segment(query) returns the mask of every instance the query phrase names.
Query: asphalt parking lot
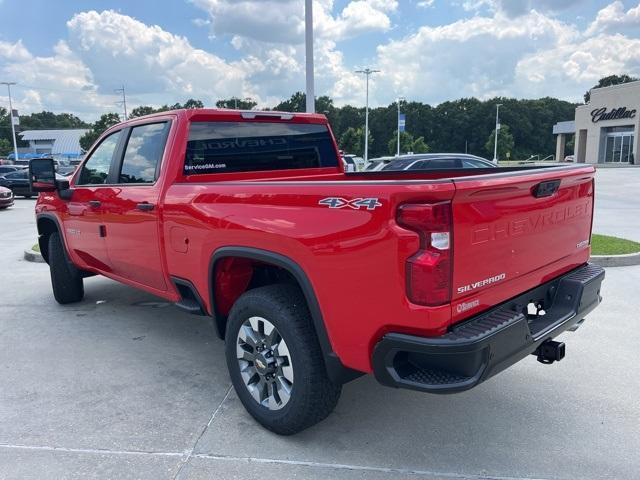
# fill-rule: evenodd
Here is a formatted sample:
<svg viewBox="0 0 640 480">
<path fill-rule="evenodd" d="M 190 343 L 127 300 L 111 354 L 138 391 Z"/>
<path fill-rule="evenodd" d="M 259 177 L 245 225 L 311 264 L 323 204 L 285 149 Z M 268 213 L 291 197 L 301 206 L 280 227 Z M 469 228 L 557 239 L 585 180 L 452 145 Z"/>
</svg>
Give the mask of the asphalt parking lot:
<svg viewBox="0 0 640 480">
<path fill-rule="evenodd" d="M 73 306 L 58 306 L 51 296 L 47 265 L 22 261 L 22 250 L 35 242 L 34 201 L 18 199 L 14 207 L 0 214 L 0 479 L 88 478 L 185 479 L 223 478 L 466 479 L 640 479 L 640 353 L 635 304 L 640 283 L 640 266 L 609 269 L 603 290 L 604 304 L 589 316 L 581 330 L 561 336 L 567 344 L 567 357 L 560 363 L 543 367 L 532 356 L 471 391 L 451 396 L 433 396 L 381 387 L 369 376 L 345 385 L 339 407 L 326 421 L 294 437 L 279 437 L 260 428 L 244 410 L 230 387 L 221 344 L 207 319 L 186 314 L 152 296 L 100 277 L 87 279 L 85 301 Z M 600 170 L 595 231 L 640 240 L 640 169 Z"/>
</svg>

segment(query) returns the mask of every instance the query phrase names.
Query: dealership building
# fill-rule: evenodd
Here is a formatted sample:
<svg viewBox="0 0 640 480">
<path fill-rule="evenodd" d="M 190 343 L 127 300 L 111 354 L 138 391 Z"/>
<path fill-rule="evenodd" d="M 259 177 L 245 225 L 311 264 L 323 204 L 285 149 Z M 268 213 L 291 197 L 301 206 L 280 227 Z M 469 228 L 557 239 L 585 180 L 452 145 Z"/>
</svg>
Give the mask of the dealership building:
<svg viewBox="0 0 640 480">
<path fill-rule="evenodd" d="M 589 103 L 576 107 L 575 121 L 560 122 L 553 126 L 553 133 L 557 135 L 556 158 L 561 161 L 564 157 L 565 147 L 568 136 L 575 135 L 574 144 L 574 161 L 581 163 L 616 164 L 640 164 L 636 159 L 639 151 L 640 135 L 640 80 L 629 83 L 594 89 L 591 90 Z"/>
</svg>

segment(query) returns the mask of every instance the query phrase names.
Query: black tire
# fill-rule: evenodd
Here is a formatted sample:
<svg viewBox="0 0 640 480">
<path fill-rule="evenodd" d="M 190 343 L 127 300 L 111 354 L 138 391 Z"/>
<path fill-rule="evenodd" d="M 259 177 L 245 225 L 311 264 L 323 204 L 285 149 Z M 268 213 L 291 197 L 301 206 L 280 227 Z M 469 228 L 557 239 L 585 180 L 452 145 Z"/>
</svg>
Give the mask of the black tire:
<svg viewBox="0 0 640 480">
<path fill-rule="evenodd" d="M 67 258 L 62 241 L 58 232 L 54 232 L 49 236 L 48 243 L 48 261 L 50 268 L 51 280 L 54 296 L 57 302 L 61 304 L 67 304 L 81 301 L 84 295 L 83 279 L 80 271 L 70 264 Z"/>
<path fill-rule="evenodd" d="M 289 435 L 297 433 L 321 421 L 331 413 L 337 404 L 341 393 L 341 385 L 334 384 L 328 377 L 325 366 L 322 353 L 303 294 L 295 285 L 277 284 L 258 288 L 246 292 L 236 301 L 229 315 L 226 333 L 226 356 L 228 368 L 235 391 L 246 409 L 262 426 L 278 434 Z M 271 410 L 254 399 L 240 373 L 240 365 L 236 353 L 239 330 L 245 321 L 256 316 L 268 320 L 277 330 L 280 336 L 286 343 L 291 361 L 294 381 L 292 385 L 288 402 L 280 410 Z"/>
</svg>

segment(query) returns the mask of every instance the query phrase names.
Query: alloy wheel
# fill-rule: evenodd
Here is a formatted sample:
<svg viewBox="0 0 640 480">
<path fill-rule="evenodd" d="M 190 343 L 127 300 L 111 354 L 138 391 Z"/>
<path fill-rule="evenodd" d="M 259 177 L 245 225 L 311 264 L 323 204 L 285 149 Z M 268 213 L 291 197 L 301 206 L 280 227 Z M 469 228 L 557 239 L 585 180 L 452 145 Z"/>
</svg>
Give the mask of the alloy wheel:
<svg viewBox="0 0 640 480">
<path fill-rule="evenodd" d="M 236 354 L 242 379 L 246 387 L 256 402 L 270 410 L 278 410 L 284 407 L 290 400 L 294 380 L 293 367 L 289 350 L 287 344 L 273 324 L 263 317 L 250 317 L 241 326 L 237 335 L 236 348 Z"/>
</svg>

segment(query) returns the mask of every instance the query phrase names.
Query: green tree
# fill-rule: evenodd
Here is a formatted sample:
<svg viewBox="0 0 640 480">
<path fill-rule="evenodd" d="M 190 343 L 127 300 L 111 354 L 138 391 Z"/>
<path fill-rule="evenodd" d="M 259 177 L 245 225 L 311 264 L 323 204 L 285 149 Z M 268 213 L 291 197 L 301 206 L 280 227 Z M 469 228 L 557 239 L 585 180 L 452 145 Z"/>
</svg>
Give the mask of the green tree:
<svg viewBox="0 0 640 480">
<path fill-rule="evenodd" d="M 8 140 L 4 138 L 0 138 L 0 157 L 5 157 L 10 154 L 13 150 L 12 143 Z"/>
<path fill-rule="evenodd" d="M 250 98 L 240 99 L 242 98 L 231 97 L 233 98 L 217 100 L 216 105 L 217 108 L 232 109 L 247 110 L 251 110 L 257 106 L 257 102 Z"/>
<path fill-rule="evenodd" d="M 498 159 L 503 159 L 507 157 L 507 153 L 511 154 L 514 148 L 514 138 L 510 131 L 509 126 L 505 124 L 502 124 L 498 136 L 498 147 L 497 149 Z M 495 129 L 494 129 L 485 144 L 485 150 L 493 157 L 494 147 Z"/>
<path fill-rule="evenodd" d="M 273 109 L 277 111 L 294 112 L 306 112 L 306 94 L 302 92 L 298 91 L 292 95 L 289 99 L 282 102 L 278 104 Z"/>
<path fill-rule="evenodd" d="M 300 91 L 295 93 L 288 99 L 276 105 L 272 110 L 288 112 L 306 112 L 306 94 Z M 315 111 L 318 113 L 329 115 L 335 108 L 333 104 L 333 99 L 327 96 L 321 96 L 316 98 L 315 103 Z"/>
<path fill-rule="evenodd" d="M 425 142 L 424 137 L 421 136 L 414 140 L 412 144 L 412 150 L 410 150 L 414 153 L 427 153 L 431 150 L 430 149 L 427 143 Z"/>
<path fill-rule="evenodd" d="M 181 106 L 179 106 L 180 104 L 176 104 L 171 108 L 174 109 L 180 109 L 182 108 L 187 109 L 191 109 L 204 108 L 204 103 L 200 100 L 196 99 L 192 99 L 190 98 Z M 177 108 L 174 107 L 178 106 Z"/>
<path fill-rule="evenodd" d="M 339 144 L 341 149 L 346 153 L 353 154 L 360 156 L 364 156 L 364 128 L 360 127 L 359 128 L 349 127 L 340 138 Z M 373 144 L 373 137 L 370 131 L 369 134 L 369 149 Z"/>
<path fill-rule="evenodd" d="M 413 135 L 405 131 L 400 133 L 400 154 L 411 152 L 414 153 L 427 153 L 431 150 L 422 136 L 414 139 Z M 397 130 L 393 132 L 393 136 L 388 143 L 388 150 L 389 154 L 394 155 L 397 153 Z"/>
<path fill-rule="evenodd" d="M 139 106 L 135 108 L 129 113 L 129 118 L 135 118 L 156 113 L 158 110 L 150 106 Z"/>
<path fill-rule="evenodd" d="M 605 77 L 601 78 L 598 82 L 592 89 L 599 88 L 631 82 L 639 80 L 639 78 L 632 77 L 626 74 L 619 75 L 612 75 Z M 590 100 L 590 95 L 591 91 L 589 89 L 584 95 L 584 100 L 587 104 Z"/>
<path fill-rule="evenodd" d="M 120 122 L 120 116 L 116 113 L 108 113 L 102 115 L 91 127 L 91 129 L 84 135 L 80 139 L 80 146 L 87 152 L 93 144 L 103 132 L 112 126 Z"/>
<path fill-rule="evenodd" d="M 166 104 L 159 107 L 146 106 L 142 105 L 135 108 L 129 113 L 129 118 L 135 118 L 150 114 L 172 110 L 185 109 L 200 108 L 204 108 L 204 105 L 202 101 L 195 99 L 188 99 L 184 104 L 176 103 L 172 105 L 168 105 Z"/>
</svg>

